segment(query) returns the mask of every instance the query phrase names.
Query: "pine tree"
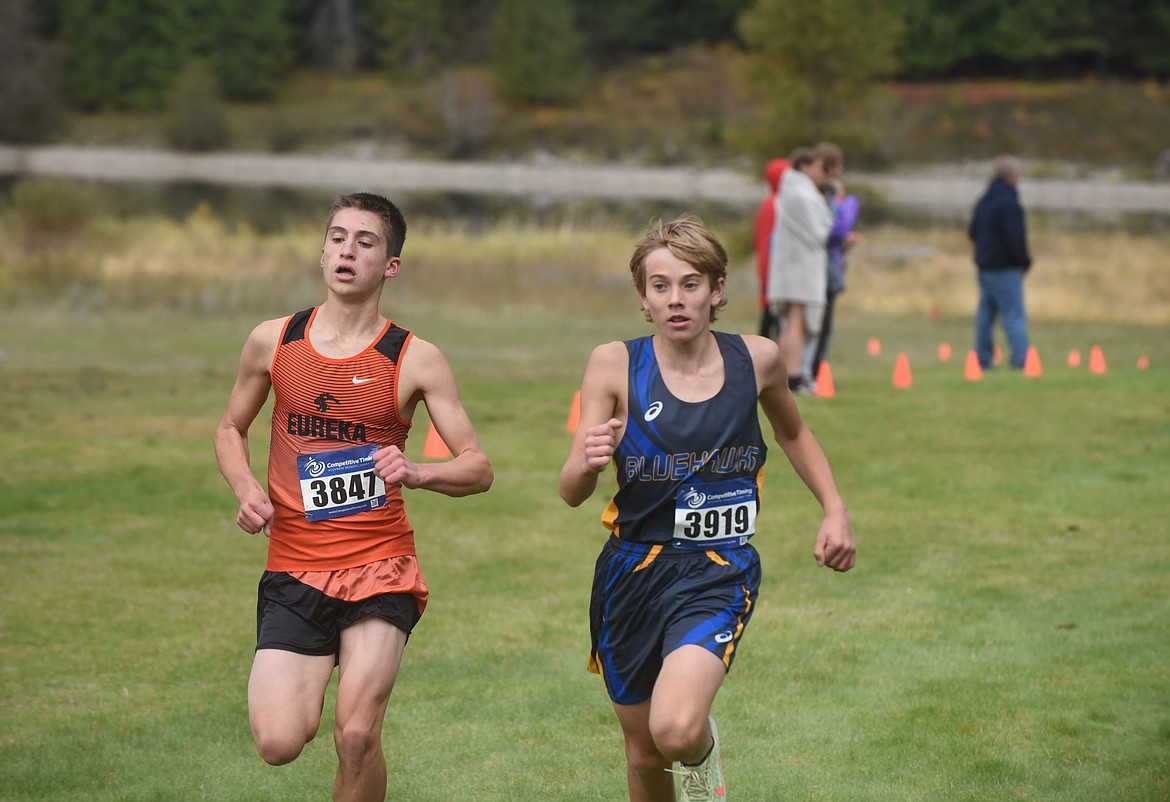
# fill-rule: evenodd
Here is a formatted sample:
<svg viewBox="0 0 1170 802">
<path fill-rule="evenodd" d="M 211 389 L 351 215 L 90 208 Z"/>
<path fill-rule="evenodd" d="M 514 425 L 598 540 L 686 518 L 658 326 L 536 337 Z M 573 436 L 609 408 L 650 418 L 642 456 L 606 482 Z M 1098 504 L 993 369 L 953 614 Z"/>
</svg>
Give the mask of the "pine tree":
<svg viewBox="0 0 1170 802">
<path fill-rule="evenodd" d="M 584 78 L 584 68 L 580 55 L 580 39 L 574 25 L 571 8 L 567 0 L 501 0 L 497 13 L 493 64 L 498 87 L 505 95 L 533 102 L 553 102 L 569 98 L 578 91 Z"/>
<path fill-rule="evenodd" d="M 263 99 L 273 96 L 281 78 L 293 64 L 292 33 L 286 15 L 286 0 L 186 0 L 195 10 L 197 19 L 193 20 L 194 54 L 210 63 L 217 79 L 219 89 L 226 98 L 247 99 Z"/>
<path fill-rule="evenodd" d="M 780 146 L 784 150 L 821 139 L 849 139 L 833 125 L 847 105 L 861 102 L 880 79 L 893 74 L 897 66 L 896 49 L 901 37 L 901 19 L 881 0 L 823 0 L 814 4 L 796 4 L 786 0 L 763 0 L 740 17 L 739 29 L 750 50 L 744 66 L 747 84 L 756 90 L 767 109 L 771 151 Z"/>
<path fill-rule="evenodd" d="M 147 109 L 164 105 L 176 76 L 191 54 L 189 5 L 169 0 L 121 0 L 111 3 L 94 0 L 63 0 L 60 10 L 62 38 L 69 51 L 66 87 L 73 100 L 85 109 L 107 106 Z"/>
<path fill-rule="evenodd" d="M 58 58 L 53 46 L 41 36 L 28 0 L 0 0 L 0 78 L 0 126 L 0 140 L 15 142 L 33 142 L 44 138 L 56 127 L 60 118 L 60 93 L 58 83 Z"/>
</svg>

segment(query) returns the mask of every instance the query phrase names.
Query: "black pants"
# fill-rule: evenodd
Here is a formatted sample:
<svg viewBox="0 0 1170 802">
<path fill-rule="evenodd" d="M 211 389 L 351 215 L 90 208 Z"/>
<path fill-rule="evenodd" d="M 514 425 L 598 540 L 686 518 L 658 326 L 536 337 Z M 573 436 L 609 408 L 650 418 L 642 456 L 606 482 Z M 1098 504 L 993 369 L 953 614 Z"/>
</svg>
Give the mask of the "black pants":
<svg viewBox="0 0 1170 802">
<path fill-rule="evenodd" d="M 829 341 L 831 336 L 833 325 L 833 312 L 837 293 L 828 293 L 826 300 L 826 304 L 823 316 L 820 334 L 812 362 L 812 377 L 815 381 L 821 362 L 827 358 Z"/>
</svg>

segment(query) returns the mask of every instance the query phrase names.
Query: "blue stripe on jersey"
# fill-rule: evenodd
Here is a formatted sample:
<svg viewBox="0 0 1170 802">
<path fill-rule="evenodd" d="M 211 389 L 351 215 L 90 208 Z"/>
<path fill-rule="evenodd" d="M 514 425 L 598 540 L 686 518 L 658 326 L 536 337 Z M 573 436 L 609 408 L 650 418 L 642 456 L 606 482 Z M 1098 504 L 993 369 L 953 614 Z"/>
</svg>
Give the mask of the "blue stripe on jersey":
<svg viewBox="0 0 1170 802">
<path fill-rule="evenodd" d="M 598 640 L 597 656 L 602 660 L 602 670 L 606 683 L 610 686 L 612 697 L 616 699 L 627 699 L 629 692 L 613 659 L 615 653 L 611 640 L 612 631 L 608 624 L 612 618 L 612 603 L 620 597 L 613 593 L 613 586 L 626 574 L 633 572 L 644 559 L 649 549 L 631 549 L 613 556 L 608 562 L 605 591 L 606 600 L 603 625 Z"/>
<path fill-rule="evenodd" d="M 641 382 L 631 382 L 631 388 L 636 396 L 628 399 L 629 415 L 626 432 L 622 445 L 624 451 L 629 439 L 629 450 L 633 456 L 648 457 L 665 454 L 661 444 L 663 439 L 653 421 L 645 421 L 645 415 L 649 399 L 655 384 L 660 378 L 660 371 L 656 359 L 651 338 L 633 341 L 630 355 L 632 375 L 641 379 Z"/>
<path fill-rule="evenodd" d="M 743 584 L 736 584 L 734 600 L 720 615 L 710 618 L 690 630 L 682 640 L 681 643 L 700 645 L 707 643 L 721 632 L 729 632 L 734 637 L 741 624 L 741 614 L 749 616 L 754 603 L 750 597 L 752 592 L 751 588 Z M 731 549 L 720 551 L 718 555 L 745 571 L 752 563 L 746 551 Z"/>
<path fill-rule="evenodd" d="M 709 619 L 694 628 L 681 640 L 681 644 L 701 645 L 711 640 L 720 632 L 731 631 L 733 635 L 738 626 L 738 621 L 735 615 L 725 610 L 719 615 Z M 738 590 L 735 601 L 736 604 L 742 605 L 744 594 L 741 586 Z"/>
<path fill-rule="evenodd" d="M 728 549 L 718 551 L 719 556 L 732 563 L 740 570 L 747 570 L 751 564 L 751 560 L 747 559 L 747 554 L 736 549 Z"/>
</svg>

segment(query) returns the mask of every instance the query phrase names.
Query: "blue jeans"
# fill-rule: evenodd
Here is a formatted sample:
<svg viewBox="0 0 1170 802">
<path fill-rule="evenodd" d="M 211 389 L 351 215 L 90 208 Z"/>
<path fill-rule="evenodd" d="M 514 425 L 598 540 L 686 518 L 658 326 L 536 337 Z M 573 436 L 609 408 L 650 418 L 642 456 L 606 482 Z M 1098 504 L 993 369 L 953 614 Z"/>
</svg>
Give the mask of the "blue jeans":
<svg viewBox="0 0 1170 802">
<path fill-rule="evenodd" d="M 1023 368 L 1029 344 L 1023 294 L 1023 271 L 1018 269 L 978 270 L 980 294 L 975 323 L 975 349 L 980 365 L 984 368 L 992 367 L 994 347 L 993 326 L 997 316 L 1001 319 L 1009 346 L 1011 367 Z"/>
</svg>

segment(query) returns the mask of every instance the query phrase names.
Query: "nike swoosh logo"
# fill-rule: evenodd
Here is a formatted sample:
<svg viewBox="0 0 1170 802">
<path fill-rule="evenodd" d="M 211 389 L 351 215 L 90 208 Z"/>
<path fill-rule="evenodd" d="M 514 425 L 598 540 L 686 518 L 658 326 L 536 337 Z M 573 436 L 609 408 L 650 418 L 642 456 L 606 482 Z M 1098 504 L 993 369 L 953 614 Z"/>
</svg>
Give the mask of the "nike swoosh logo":
<svg viewBox="0 0 1170 802">
<path fill-rule="evenodd" d="M 352 383 L 355 385 L 360 385 L 375 380 L 375 377 L 360 379 L 356 376 L 352 378 Z"/>
</svg>

